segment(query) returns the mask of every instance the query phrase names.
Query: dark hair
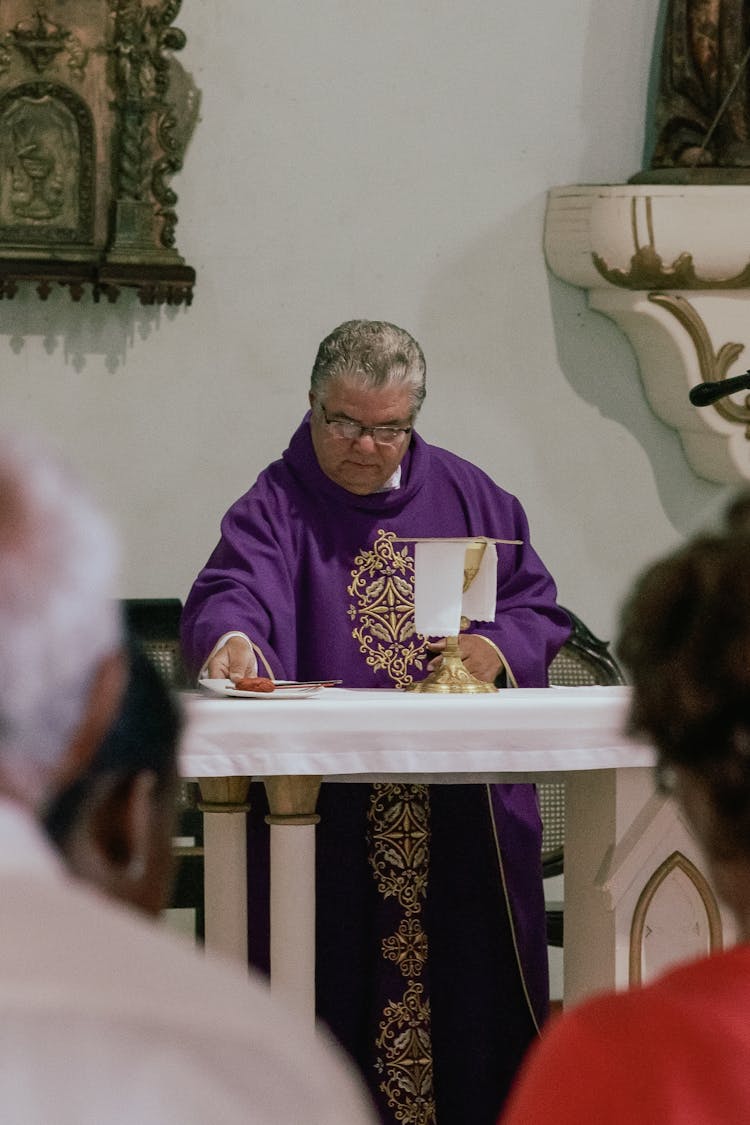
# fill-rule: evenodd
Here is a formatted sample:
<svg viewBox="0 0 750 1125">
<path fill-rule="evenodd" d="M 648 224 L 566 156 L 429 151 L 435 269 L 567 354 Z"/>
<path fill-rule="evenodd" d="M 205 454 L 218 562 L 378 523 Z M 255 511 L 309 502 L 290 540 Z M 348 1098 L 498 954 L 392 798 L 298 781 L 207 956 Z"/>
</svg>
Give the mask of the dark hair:
<svg viewBox="0 0 750 1125">
<path fill-rule="evenodd" d="M 177 748 L 182 722 L 176 702 L 159 673 L 136 642 L 130 641 L 128 647 L 128 682 L 117 719 L 83 774 L 58 795 L 48 807 L 44 817 L 45 828 L 57 846 L 63 846 L 78 818 L 95 782 L 106 775 L 125 783 L 144 770 L 153 771 L 157 778 L 159 792 L 166 790 L 175 776 Z"/>
<path fill-rule="evenodd" d="M 750 490 L 743 490 L 735 496 L 728 506 L 725 515 L 725 522 L 729 531 L 741 533 L 746 532 L 750 533 Z"/>
<path fill-rule="evenodd" d="M 637 582 L 623 608 L 617 650 L 633 684 L 628 726 L 630 733 L 650 738 L 657 750 L 662 770 L 677 766 L 690 771 L 705 783 L 725 840 L 750 853 L 750 528 L 741 520 L 727 521 L 727 533 L 701 536 L 649 568 Z"/>
</svg>

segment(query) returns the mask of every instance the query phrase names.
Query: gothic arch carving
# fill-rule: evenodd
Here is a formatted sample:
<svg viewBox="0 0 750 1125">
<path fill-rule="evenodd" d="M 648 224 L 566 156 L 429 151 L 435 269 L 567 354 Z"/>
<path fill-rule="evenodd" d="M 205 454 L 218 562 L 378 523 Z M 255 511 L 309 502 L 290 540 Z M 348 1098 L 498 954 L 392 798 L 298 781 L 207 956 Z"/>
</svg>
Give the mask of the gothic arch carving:
<svg viewBox="0 0 750 1125">
<path fill-rule="evenodd" d="M 629 982 L 631 987 L 642 983 L 643 944 L 646 934 L 649 911 L 656 897 L 666 882 L 678 872 L 686 878 L 694 890 L 705 912 L 709 938 L 709 947 L 711 951 L 722 949 L 722 924 L 717 902 L 708 881 L 695 865 L 681 852 L 674 850 L 651 875 L 638 898 L 631 923 L 629 961 Z"/>
</svg>

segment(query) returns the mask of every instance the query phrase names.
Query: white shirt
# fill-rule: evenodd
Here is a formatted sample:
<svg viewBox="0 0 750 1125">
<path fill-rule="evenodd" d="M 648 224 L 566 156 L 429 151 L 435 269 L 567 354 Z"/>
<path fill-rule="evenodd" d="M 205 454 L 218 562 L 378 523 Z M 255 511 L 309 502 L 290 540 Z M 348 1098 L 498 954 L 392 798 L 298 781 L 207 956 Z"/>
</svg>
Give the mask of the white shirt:
<svg viewBox="0 0 750 1125">
<path fill-rule="evenodd" d="M 187 943 L 70 878 L 28 813 L 0 798 L 0 1118 L 4 1125 L 293 1125 L 372 1125 L 373 1117 L 357 1080 L 328 1040 L 301 1032 L 259 979 L 193 950 Z"/>
</svg>

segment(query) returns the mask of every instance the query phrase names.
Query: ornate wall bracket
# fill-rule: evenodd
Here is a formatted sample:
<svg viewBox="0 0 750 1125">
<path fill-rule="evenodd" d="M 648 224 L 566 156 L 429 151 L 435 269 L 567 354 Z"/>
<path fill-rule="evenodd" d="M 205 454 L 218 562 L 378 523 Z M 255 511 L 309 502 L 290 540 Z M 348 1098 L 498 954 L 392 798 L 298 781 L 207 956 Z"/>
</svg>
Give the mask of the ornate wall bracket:
<svg viewBox="0 0 750 1125">
<path fill-rule="evenodd" d="M 639 362 L 645 393 L 654 413 L 678 431 L 688 461 L 698 474 L 718 483 L 750 481 L 750 395 L 727 397 L 708 407 L 694 407 L 687 396 L 694 385 L 743 373 L 750 365 L 750 186 L 624 184 L 554 188 L 549 195 L 545 226 L 545 255 L 550 269 L 560 278 L 587 290 L 589 306 L 614 320 L 630 340 Z"/>
<path fill-rule="evenodd" d="M 175 249 L 176 196 L 169 181 L 181 168 L 185 148 L 197 114 L 198 93 L 175 62 L 172 53 L 185 45 L 184 33 L 172 25 L 183 0 L 69 0 L 64 4 L 34 0 L 6 0 L 0 9 L 0 297 L 13 298 L 21 283 L 32 282 L 43 300 L 60 284 L 78 301 L 89 285 L 95 299 L 115 300 L 123 287 L 136 288 L 142 302 L 190 303 L 196 274 Z"/>
</svg>

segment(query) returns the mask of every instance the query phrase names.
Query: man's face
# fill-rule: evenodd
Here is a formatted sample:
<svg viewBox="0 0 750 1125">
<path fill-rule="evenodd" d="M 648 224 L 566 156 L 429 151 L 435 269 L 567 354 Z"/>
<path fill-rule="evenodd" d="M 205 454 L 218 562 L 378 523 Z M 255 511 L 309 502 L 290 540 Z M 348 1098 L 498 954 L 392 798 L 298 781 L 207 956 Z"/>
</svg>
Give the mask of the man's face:
<svg viewBox="0 0 750 1125">
<path fill-rule="evenodd" d="M 348 491 L 360 495 L 370 494 L 380 489 L 396 470 L 408 448 L 409 434 L 399 434 L 393 445 L 380 445 L 370 433 L 352 438 L 339 437 L 326 421 L 353 422 L 366 427 L 380 427 L 409 428 L 412 420 L 412 391 L 402 386 L 367 390 L 345 376 L 329 382 L 320 398 L 310 392 L 312 441 L 320 467 L 329 478 Z"/>
</svg>

